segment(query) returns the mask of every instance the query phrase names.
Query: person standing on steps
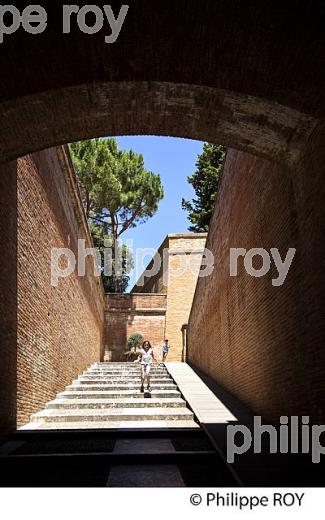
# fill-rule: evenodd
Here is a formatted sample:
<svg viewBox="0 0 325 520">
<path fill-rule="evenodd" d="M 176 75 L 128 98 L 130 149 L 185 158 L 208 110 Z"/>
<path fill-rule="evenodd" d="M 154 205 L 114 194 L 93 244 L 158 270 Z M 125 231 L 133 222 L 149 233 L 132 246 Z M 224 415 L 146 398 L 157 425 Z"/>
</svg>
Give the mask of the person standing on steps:
<svg viewBox="0 0 325 520">
<path fill-rule="evenodd" d="M 165 361 L 169 352 L 169 346 L 168 339 L 165 339 L 162 349 L 163 353 L 162 360 L 163 363 Z"/>
<path fill-rule="evenodd" d="M 140 350 L 138 359 L 134 362 L 141 362 L 141 388 L 140 390 L 143 394 L 144 390 L 145 379 L 147 379 L 147 390 L 151 393 L 150 378 L 150 372 L 153 361 L 157 362 L 159 361 L 155 358 L 153 350 L 149 341 L 147 340 L 143 342 L 141 350 Z"/>
</svg>

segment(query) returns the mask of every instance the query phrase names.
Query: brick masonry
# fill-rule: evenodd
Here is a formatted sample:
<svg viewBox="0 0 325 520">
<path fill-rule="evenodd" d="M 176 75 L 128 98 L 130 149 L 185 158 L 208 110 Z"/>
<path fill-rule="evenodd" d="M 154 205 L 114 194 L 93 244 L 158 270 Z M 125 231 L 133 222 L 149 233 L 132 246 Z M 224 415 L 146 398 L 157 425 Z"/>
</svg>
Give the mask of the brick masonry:
<svg viewBox="0 0 325 520">
<path fill-rule="evenodd" d="M 88 258 L 85 277 L 78 277 L 75 272 L 68 277 L 60 280 L 57 287 L 51 287 L 50 268 L 51 248 L 68 247 L 77 255 L 77 238 L 86 239 L 86 246 L 90 248 L 92 244 L 81 205 L 80 199 L 68 153 L 66 147 L 58 147 L 18 159 L 18 341 L 16 366 L 17 374 L 17 426 L 27 423 L 31 414 L 40 410 L 46 402 L 52 398 L 93 362 L 100 361 L 103 330 L 103 314 L 104 296 L 101 280 L 93 276 L 92 259 Z"/>
<path fill-rule="evenodd" d="M 106 294 L 105 297 L 105 360 L 110 361 L 116 361 L 125 360 L 124 353 L 128 338 L 132 333 L 140 332 L 146 339 L 150 341 L 158 357 L 161 357 L 161 346 L 164 339 L 165 330 L 166 298 L 166 294 Z"/>
<path fill-rule="evenodd" d="M 324 182 L 324 128 L 320 127 L 314 134 L 296 167 L 291 170 L 242 152 L 229 151 L 224 174 L 207 242 L 215 257 L 214 275 L 199 280 L 189 321 L 188 340 L 188 359 L 268 420 L 278 421 L 280 415 L 309 415 L 314 419 L 324 423 L 325 322 L 324 317 Z M 2 167 L 0 179 L 1 265 L 0 273 L 2 293 L 1 306 L 0 423 L 2 436 L 27 420 L 30 414 L 39 409 L 88 365 L 101 357 L 101 349 L 104 301 L 100 283 L 93 278 L 90 270 L 84 279 L 69 278 L 61 282 L 57 290 L 49 286 L 49 246 L 70 246 L 75 251 L 77 237 L 89 238 L 66 149 L 59 147 L 19 159 Z M 186 276 L 178 285 L 164 284 L 160 274 L 130 295 L 106 295 L 105 334 L 106 357 L 119 357 L 118 347 L 125 344 L 128 334 L 140 331 L 157 346 L 168 334 L 172 347 L 178 343 L 167 330 L 169 312 L 174 331 L 179 330 L 190 307 L 191 291 Z M 244 272 L 241 263 L 238 278 L 229 278 L 229 247 L 278 247 L 283 258 L 289 246 L 297 248 L 297 253 L 283 287 L 273 287 L 270 279 L 276 275 L 275 268 L 263 278 L 252 278 Z M 188 238 L 171 235 L 167 242 L 170 267 L 189 247 Z M 19 227 L 18 240 L 18 313 L 16 288 L 17 222 Z M 172 357 L 181 355 L 181 347 L 172 351 Z M 17 348 L 17 315 L 18 319 L 18 353 Z M 172 286 L 176 297 L 171 299 Z"/>
<path fill-rule="evenodd" d="M 200 1 L 176 0 L 133 0 L 117 43 L 109 46 L 103 43 L 103 31 L 90 37 L 76 27 L 63 37 L 59 27 L 62 22 L 57 2 L 48 2 L 48 16 L 53 22 L 45 32 L 33 38 L 21 28 L 16 35 L 7 36 L 7 43 L 0 48 L 0 161 L 8 161 L 34 151 L 92 136 L 117 135 L 165 135 L 186 137 L 218 143 L 283 161 L 296 157 L 318 122 L 324 118 L 325 99 L 324 52 L 324 0 L 295 2 L 295 8 L 282 0 L 250 0 L 234 0 L 230 2 L 211 0 Z"/>
<path fill-rule="evenodd" d="M 17 248 L 17 162 L 14 161 L 0 168 L 0 245 L 1 249 L 0 262 L 0 286 L 1 290 L 0 301 L 0 342 L 1 348 L 0 371 L 0 442 L 16 425 L 17 364 L 17 272 L 16 268 Z"/>
<path fill-rule="evenodd" d="M 278 293 L 270 307 L 271 319 L 262 296 L 263 279 L 256 289 L 242 277 L 233 288 L 219 273 L 204 297 L 203 284 L 197 294 L 190 337 L 197 341 L 195 359 L 230 387 L 258 410 L 273 414 L 279 410 L 312 411 L 316 417 L 324 417 L 324 293 L 324 184 L 324 126 L 325 100 L 323 0 L 296 3 L 295 10 L 284 0 L 253 1 L 248 10 L 246 0 L 233 0 L 229 10 L 229 2 L 204 1 L 204 9 L 201 2 L 157 0 L 149 6 L 147 0 L 137 0 L 135 9 L 131 9 L 117 46 L 103 45 L 102 34 L 90 37 L 77 30 L 63 38 L 59 32 L 49 30 L 35 38 L 22 31 L 1 47 L 0 58 L 0 162 L 4 163 L 33 151 L 91 136 L 139 134 L 173 135 L 221 143 L 290 166 L 290 174 L 272 165 L 243 157 L 247 170 L 234 196 L 233 211 L 225 202 L 219 205 L 227 211 L 228 219 L 224 224 L 237 241 L 248 231 L 247 244 L 263 238 L 271 245 L 280 235 L 286 247 L 297 242 L 300 256 L 291 275 L 290 289 Z M 16 162 L 1 167 L 1 266 L 0 273 L 2 293 L 1 312 L 1 423 L 5 429 L 15 418 L 16 366 L 16 269 L 6 267 L 16 254 Z M 227 245 L 227 238 L 222 228 L 212 234 L 212 249 L 224 254 L 220 236 Z M 229 337 L 220 338 L 220 314 L 229 320 Z M 256 293 L 256 303 L 249 313 L 238 307 L 248 303 L 250 289 Z M 277 202 L 271 202 L 272 213 L 258 196 L 265 197 L 271 182 L 270 192 Z M 241 345 L 243 352 L 240 357 L 236 341 L 240 327 L 246 336 Z M 56 3 L 51 2 L 49 18 L 59 17 Z M 251 336 L 273 348 L 270 352 L 254 343 Z M 259 166 L 268 174 L 261 179 L 255 171 Z M 248 179 L 256 180 L 261 184 L 248 186 Z M 166 45 L 166 34 L 172 34 L 172 42 Z M 278 341 L 271 342 L 271 328 Z M 237 198 L 244 202 L 240 209 L 236 204 Z M 199 323 L 206 332 L 199 336 Z M 211 356 L 215 350 L 216 358 L 211 366 Z M 213 287 L 218 287 L 220 294 L 213 294 Z M 239 301 L 234 305 L 233 290 Z M 282 323 L 288 312 L 288 325 Z M 236 237 L 236 227 L 243 232 Z M 228 365 L 230 373 L 222 375 Z M 252 378 L 248 376 L 250 362 Z"/>
<path fill-rule="evenodd" d="M 184 234 L 169 234 L 160 246 L 154 259 L 147 267 L 146 271 L 150 273 L 155 264 L 161 266 L 153 276 L 141 276 L 132 290 L 131 293 L 142 293 L 160 291 L 166 293 L 166 317 L 165 334 L 170 343 L 169 361 L 183 361 L 183 345 L 182 326 L 187 323 L 200 268 L 207 234 L 203 233 L 186 233 Z"/>
<path fill-rule="evenodd" d="M 266 160 L 233 150 L 228 152 L 224 173 L 207 240 L 207 246 L 215 254 L 215 271 L 210 277 L 200 279 L 196 291 L 188 327 L 188 359 L 240 399 L 258 414 L 271 421 L 278 422 L 280 415 L 308 415 L 318 421 L 325 421 L 324 402 L 324 304 L 324 243 L 320 236 L 324 229 L 324 184 L 319 177 L 324 173 L 324 158 L 321 136 L 315 135 L 314 144 L 294 170 L 290 171 Z M 297 248 L 297 252 L 285 282 L 281 287 L 273 287 L 271 282 L 278 271 L 273 267 L 267 276 L 255 279 L 245 272 L 240 260 L 238 277 L 229 277 L 229 251 L 230 247 L 262 247 L 266 249 L 277 246 L 283 259 L 289 247 Z"/>
</svg>

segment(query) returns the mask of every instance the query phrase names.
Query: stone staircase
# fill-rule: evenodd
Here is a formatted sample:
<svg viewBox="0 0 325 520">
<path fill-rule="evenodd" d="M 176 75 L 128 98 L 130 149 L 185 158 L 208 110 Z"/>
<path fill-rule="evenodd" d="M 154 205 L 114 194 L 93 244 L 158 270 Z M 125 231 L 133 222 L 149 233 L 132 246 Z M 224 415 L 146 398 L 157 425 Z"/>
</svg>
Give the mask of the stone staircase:
<svg viewBox="0 0 325 520">
<path fill-rule="evenodd" d="M 126 363 L 103 362 L 94 364 L 89 368 L 52 401 L 47 403 L 44 410 L 33 415 L 29 424 L 22 429 L 72 429 L 95 428 L 141 428 L 172 427 L 189 428 L 198 427 L 192 412 L 188 407 L 172 378 L 163 364 L 153 366 L 151 373 L 151 395 L 140 393 L 140 377 L 141 369 L 139 364 Z"/>
<path fill-rule="evenodd" d="M 196 419 L 202 412 L 201 407 L 211 412 L 209 397 L 202 405 L 202 395 L 206 396 L 197 375 L 183 363 L 172 362 L 153 366 L 151 377 L 152 396 L 147 397 L 140 392 L 141 378 L 141 368 L 139 364 L 129 363 L 104 363 L 93 364 L 40 412 L 34 414 L 31 422 L 13 433 L 8 441 L 0 449 L 0 486 L 73 487 L 89 486 L 100 487 L 201 487 L 238 486 L 238 481 L 224 458 Z M 183 395 L 187 397 L 195 411 L 195 418 Z"/>
</svg>

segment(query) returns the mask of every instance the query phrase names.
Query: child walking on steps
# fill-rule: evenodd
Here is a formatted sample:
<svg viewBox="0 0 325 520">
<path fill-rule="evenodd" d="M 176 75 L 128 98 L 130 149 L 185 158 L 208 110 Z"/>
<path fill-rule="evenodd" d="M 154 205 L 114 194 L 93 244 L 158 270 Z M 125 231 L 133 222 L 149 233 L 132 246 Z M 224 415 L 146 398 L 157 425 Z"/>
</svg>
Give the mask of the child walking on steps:
<svg viewBox="0 0 325 520">
<path fill-rule="evenodd" d="M 144 341 L 140 350 L 138 359 L 134 362 L 141 362 L 141 388 L 140 390 L 143 394 L 144 390 L 145 379 L 147 379 L 147 390 L 151 393 L 150 378 L 150 372 L 153 361 L 157 362 L 159 361 L 155 358 L 153 350 L 149 341 Z"/>
</svg>

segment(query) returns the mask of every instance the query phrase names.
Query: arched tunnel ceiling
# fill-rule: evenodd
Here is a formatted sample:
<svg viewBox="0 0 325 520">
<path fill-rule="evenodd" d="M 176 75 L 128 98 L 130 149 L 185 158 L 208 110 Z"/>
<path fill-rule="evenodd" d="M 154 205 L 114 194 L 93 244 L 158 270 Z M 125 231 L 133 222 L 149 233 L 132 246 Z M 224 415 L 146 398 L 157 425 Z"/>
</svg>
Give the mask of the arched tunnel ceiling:
<svg viewBox="0 0 325 520">
<path fill-rule="evenodd" d="M 140 134 L 175 135 L 219 142 L 275 159 L 293 161 L 317 124 L 325 117 L 325 64 L 324 49 L 325 3 L 319 0 L 295 2 L 294 9 L 290 2 L 277 1 L 209 0 L 164 0 L 128 0 L 130 8 L 118 39 L 114 44 L 104 44 L 105 30 L 91 36 L 83 34 L 76 25 L 70 35 L 62 35 L 62 2 L 52 2 L 48 7 L 48 28 L 42 35 L 29 35 L 22 30 L 7 37 L 0 47 L 0 160 L 5 161 L 33 151 L 73 140 L 97 135 Z M 117 14 L 122 2 L 109 2 Z"/>
</svg>

